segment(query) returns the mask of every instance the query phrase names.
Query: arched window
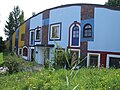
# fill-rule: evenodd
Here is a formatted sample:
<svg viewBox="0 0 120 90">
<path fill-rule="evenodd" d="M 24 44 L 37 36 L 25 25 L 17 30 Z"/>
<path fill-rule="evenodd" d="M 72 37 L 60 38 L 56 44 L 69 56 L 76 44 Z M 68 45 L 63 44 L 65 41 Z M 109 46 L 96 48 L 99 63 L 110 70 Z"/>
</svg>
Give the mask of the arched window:
<svg viewBox="0 0 120 90">
<path fill-rule="evenodd" d="M 72 45 L 77 46 L 79 45 L 79 27 L 75 24 L 72 28 Z"/>
<path fill-rule="evenodd" d="M 23 56 L 27 56 L 28 55 L 28 51 L 27 47 L 24 47 L 23 50 Z"/>
<path fill-rule="evenodd" d="M 92 26 L 90 24 L 86 24 L 84 27 L 83 33 L 83 37 L 87 38 L 88 37 L 92 37 Z"/>
</svg>

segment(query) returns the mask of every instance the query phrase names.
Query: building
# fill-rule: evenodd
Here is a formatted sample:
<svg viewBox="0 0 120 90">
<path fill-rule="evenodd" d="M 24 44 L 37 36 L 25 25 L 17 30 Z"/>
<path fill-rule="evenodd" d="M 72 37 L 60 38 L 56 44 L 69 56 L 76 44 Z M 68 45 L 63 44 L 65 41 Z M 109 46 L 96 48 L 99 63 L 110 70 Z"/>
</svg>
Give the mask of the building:
<svg viewBox="0 0 120 90">
<path fill-rule="evenodd" d="M 119 47 L 120 42 L 119 38 L 120 38 L 120 8 L 118 7 L 111 7 L 102 5 L 88 4 L 71 4 L 67 5 L 64 5 L 48 9 L 41 12 L 28 19 L 22 24 L 18 27 L 18 28 L 9 39 L 10 40 L 6 42 L 10 50 L 14 50 L 17 54 L 22 56 L 24 59 L 29 60 L 31 61 L 35 59 L 36 62 L 40 64 L 44 64 L 44 51 L 46 48 L 46 59 L 50 59 L 54 56 L 50 53 L 55 49 L 57 50 L 56 42 L 59 46 L 60 46 L 65 50 L 67 49 L 75 53 L 79 58 L 83 58 L 87 57 L 85 64 L 87 67 L 90 66 L 95 66 L 99 67 L 103 66 L 107 68 L 116 66 L 114 67 L 120 68 L 120 45 Z"/>
</svg>

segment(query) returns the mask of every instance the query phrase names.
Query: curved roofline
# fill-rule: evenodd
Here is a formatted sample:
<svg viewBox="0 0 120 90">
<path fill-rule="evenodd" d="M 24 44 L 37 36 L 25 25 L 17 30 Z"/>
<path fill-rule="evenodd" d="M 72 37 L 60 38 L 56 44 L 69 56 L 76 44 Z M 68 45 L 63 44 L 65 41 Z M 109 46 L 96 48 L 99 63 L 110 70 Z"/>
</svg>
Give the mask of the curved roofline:
<svg viewBox="0 0 120 90">
<path fill-rule="evenodd" d="M 54 7 L 47 9 L 44 10 L 32 16 L 19 25 L 16 30 L 27 21 L 36 16 L 44 12 L 44 11 L 56 9 L 61 8 L 72 6 L 76 6 L 89 5 L 96 7 L 107 8 L 107 9 L 116 10 L 120 11 L 120 7 L 107 6 L 107 5 L 96 4 L 82 3 L 75 3 L 73 4 L 67 4 Z M 13 34 L 14 32 L 15 32 L 14 30 Z M 12 33 L 12 35 L 10 37 L 13 35 Z"/>
<path fill-rule="evenodd" d="M 95 7 L 108 8 L 106 9 L 116 10 L 120 10 L 120 7 L 107 6 L 107 5 L 96 4 L 82 3 L 76 3 L 74 4 L 67 4 L 54 7 L 47 9 L 44 10 L 38 13 L 33 16 L 32 16 L 26 20 L 26 21 L 44 12 L 44 11 L 51 10 L 59 8 L 67 7 L 72 6 L 77 6 L 86 5 L 90 5 Z"/>
</svg>

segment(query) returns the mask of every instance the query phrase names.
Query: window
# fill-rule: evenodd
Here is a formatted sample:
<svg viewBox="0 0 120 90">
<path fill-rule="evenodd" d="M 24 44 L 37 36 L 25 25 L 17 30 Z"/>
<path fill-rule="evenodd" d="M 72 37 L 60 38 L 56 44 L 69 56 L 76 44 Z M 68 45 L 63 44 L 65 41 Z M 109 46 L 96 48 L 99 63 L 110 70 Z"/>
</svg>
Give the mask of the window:
<svg viewBox="0 0 120 90">
<path fill-rule="evenodd" d="M 36 40 L 39 40 L 40 38 L 40 30 L 36 30 Z"/>
<path fill-rule="evenodd" d="M 78 60 L 79 56 L 79 51 L 73 51 L 72 49 L 71 54 L 72 58 L 75 58 L 73 59 Z"/>
<path fill-rule="evenodd" d="M 87 68 L 88 66 L 95 67 L 100 67 L 100 54 L 98 53 L 88 53 L 87 62 Z"/>
<path fill-rule="evenodd" d="M 18 48 L 18 55 L 22 55 L 22 48 Z"/>
<path fill-rule="evenodd" d="M 56 54 L 55 61 L 55 62 L 57 65 L 64 66 L 65 61 L 64 60 L 65 56 L 64 58 L 64 53 L 65 49 L 61 48 L 60 50 L 60 48 L 56 48 L 56 52 L 55 56 Z"/>
<path fill-rule="evenodd" d="M 110 60 L 109 65 L 109 67 L 118 68 L 120 68 L 120 58 L 116 57 L 110 57 L 109 60 Z"/>
<path fill-rule="evenodd" d="M 91 66 L 94 67 L 92 66 L 97 67 L 98 65 L 98 55 L 90 55 L 90 66 Z"/>
<path fill-rule="evenodd" d="M 114 67 L 115 68 L 120 68 L 120 55 L 115 55 L 107 54 L 106 67 L 107 68 L 113 67 L 112 68 Z"/>
<path fill-rule="evenodd" d="M 78 38 L 79 36 L 79 27 L 75 25 L 73 28 L 73 37 L 76 38 L 74 37 Z"/>
<path fill-rule="evenodd" d="M 23 56 L 27 56 L 28 52 L 27 48 L 25 46 L 23 49 Z"/>
<path fill-rule="evenodd" d="M 23 54 L 22 53 L 22 49 L 19 49 L 19 55 Z"/>
<path fill-rule="evenodd" d="M 50 27 L 50 40 L 60 40 L 61 38 L 61 34 L 60 36 L 61 32 L 61 23 L 56 23 L 58 24 L 52 24 Z"/>
<path fill-rule="evenodd" d="M 36 39 L 37 41 L 40 40 L 40 35 L 41 27 L 37 27 L 36 32 Z"/>
<path fill-rule="evenodd" d="M 24 41 L 25 37 L 24 39 L 25 35 L 26 34 L 21 34 L 21 41 Z"/>
<path fill-rule="evenodd" d="M 30 44 L 33 45 L 34 43 L 34 32 L 32 30 L 30 35 L 31 35 L 30 39 L 31 37 L 30 41 L 31 39 Z"/>
<path fill-rule="evenodd" d="M 70 54 L 69 59 L 70 57 L 69 63 L 73 66 L 76 64 L 78 64 L 79 60 L 78 61 L 79 57 L 79 52 L 80 54 L 79 50 L 70 50 Z"/>
<path fill-rule="evenodd" d="M 87 24 L 84 26 L 83 37 L 87 37 L 85 38 L 89 37 L 92 37 L 92 26 L 89 24 Z"/>
<path fill-rule="evenodd" d="M 78 46 L 79 44 L 79 28 L 75 23 L 74 26 L 72 28 L 72 45 L 74 46 Z"/>
<path fill-rule="evenodd" d="M 56 58 L 62 59 L 64 55 L 63 56 L 65 49 L 60 49 L 56 48 Z"/>
</svg>

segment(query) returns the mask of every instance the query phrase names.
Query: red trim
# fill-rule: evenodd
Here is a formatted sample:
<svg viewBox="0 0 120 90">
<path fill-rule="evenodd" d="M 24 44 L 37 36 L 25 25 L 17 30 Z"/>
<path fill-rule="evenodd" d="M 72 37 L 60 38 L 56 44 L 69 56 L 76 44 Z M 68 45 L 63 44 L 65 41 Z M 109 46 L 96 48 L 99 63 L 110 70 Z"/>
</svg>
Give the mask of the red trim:
<svg viewBox="0 0 120 90">
<path fill-rule="evenodd" d="M 114 52 L 102 51 L 98 51 L 86 50 L 81 50 L 81 52 L 85 52 L 94 53 L 104 53 L 109 54 L 120 55 L 120 52 Z"/>
<path fill-rule="evenodd" d="M 106 65 L 107 53 L 100 53 L 100 67 L 106 67 Z"/>
<path fill-rule="evenodd" d="M 84 52 L 89 53 L 87 52 L 92 53 L 99 53 L 100 55 L 100 67 L 106 67 L 107 54 L 109 54 L 120 55 L 120 52 L 114 52 L 102 51 L 94 51 L 90 50 L 86 51 L 85 50 L 81 50 L 81 52 Z"/>
<path fill-rule="evenodd" d="M 71 27 L 76 23 L 74 22 L 70 25 L 69 30 L 68 34 L 69 32 L 68 39 L 68 47 L 70 47 L 70 33 Z M 81 24 L 79 22 L 75 22 L 79 25 Z"/>
</svg>

